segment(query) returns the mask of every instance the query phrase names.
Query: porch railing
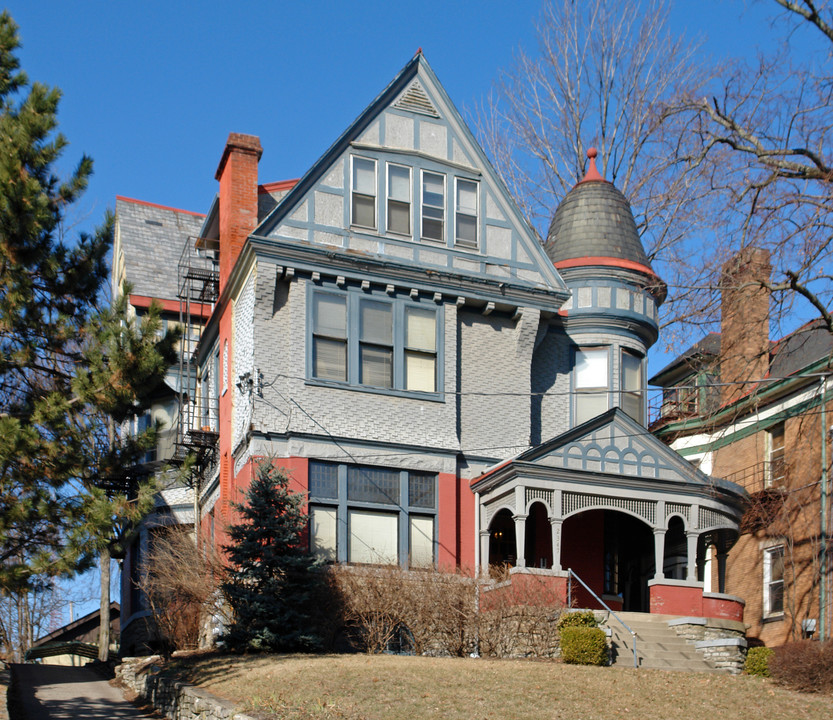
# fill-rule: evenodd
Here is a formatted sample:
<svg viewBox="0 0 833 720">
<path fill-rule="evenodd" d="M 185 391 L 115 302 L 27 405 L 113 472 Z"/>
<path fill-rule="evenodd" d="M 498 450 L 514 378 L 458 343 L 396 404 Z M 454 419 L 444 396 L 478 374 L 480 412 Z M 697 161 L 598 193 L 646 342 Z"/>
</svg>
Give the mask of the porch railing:
<svg viewBox="0 0 833 720">
<path fill-rule="evenodd" d="M 638 668 L 637 641 L 636 633 L 602 600 L 575 572 L 568 568 L 568 607 L 572 607 L 572 579 L 575 578 L 595 599 L 603 607 L 624 627 L 626 631 L 630 633 L 632 640 L 632 648 L 634 668 Z"/>
</svg>

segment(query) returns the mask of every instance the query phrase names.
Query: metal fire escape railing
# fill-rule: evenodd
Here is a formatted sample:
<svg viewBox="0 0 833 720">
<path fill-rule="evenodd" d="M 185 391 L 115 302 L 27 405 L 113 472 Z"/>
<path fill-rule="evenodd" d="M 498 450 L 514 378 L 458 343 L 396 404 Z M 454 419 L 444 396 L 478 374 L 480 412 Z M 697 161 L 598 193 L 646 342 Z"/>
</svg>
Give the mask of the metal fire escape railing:
<svg viewBox="0 0 833 720">
<path fill-rule="evenodd" d="M 179 357 L 179 405 L 174 463 L 181 464 L 192 457 L 190 479 L 198 490 L 202 481 L 216 464 L 218 440 L 218 409 L 215 401 L 197 397 L 198 376 L 197 353 L 202 330 L 219 295 L 219 274 L 217 266 L 215 248 L 209 240 L 188 237 L 178 264 L 179 287 L 178 296 L 180 302 L 179 317 L 182 335 Z"/>
<path fill-rule="evenodd" d="M 620 623 L 631 636 L 632 640 L 632 649 L 634 668 L 638 668 L 637 640 L 637 636 L 635 632 L 591 589 L 572 569 L 568 569 L 568 607 L 572 607 L 572 579 L 575 578 L 593 597 L 602 607 Z"/>
</svg>

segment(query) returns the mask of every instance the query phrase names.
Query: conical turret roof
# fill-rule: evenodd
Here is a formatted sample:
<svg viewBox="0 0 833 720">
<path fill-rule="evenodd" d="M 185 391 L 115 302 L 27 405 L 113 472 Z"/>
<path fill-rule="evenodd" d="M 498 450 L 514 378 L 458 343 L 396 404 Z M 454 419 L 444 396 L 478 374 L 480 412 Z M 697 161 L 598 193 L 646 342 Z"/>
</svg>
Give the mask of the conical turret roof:
<svg viewBox="0 0 833 720">
<path fill-rule="evenodd" d="M 587 258 L 592 265 L 592 258 L 603 258 L 623 260 L 635 263 L 651 270 L 650 263 L 641 242 L 630 205 L 622 193 L 599 174 L 595 164 L 597 153 L 593 147 L 588 152 L 589 164 L 587 174 L 566 196 L 557 209 L 549 228 L 545 248 L 550 259 L 557 265 L 565 261 Z"/>
</svg>

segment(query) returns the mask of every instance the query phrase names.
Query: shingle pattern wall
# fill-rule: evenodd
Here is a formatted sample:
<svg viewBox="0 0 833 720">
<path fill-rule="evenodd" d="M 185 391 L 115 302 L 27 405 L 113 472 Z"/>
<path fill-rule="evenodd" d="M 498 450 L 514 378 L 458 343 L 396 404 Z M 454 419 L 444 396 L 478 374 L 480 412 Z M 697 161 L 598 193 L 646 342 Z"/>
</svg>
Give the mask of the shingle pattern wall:
<svg viewBox="0 0 833 720">
<path fill-rule="evenodd" d="M 198 236 L 204 217 L 181 211 L 118 199 L 116 205 L 116 221 L 118 225 L 125 262 L 125 275 L 135 294 L 164 299 L 176 299 L 178 291 L 178 265 L 186 240 Z"/>
<path fill-rule="evenodd" d="M 251 421 L 252 397 L 256 380 L 254 373 L 254 331 L 255 275 L 251 274 L 234 307 L 233 353 L 232 372 L 229 391 L 234 393 L 233 400 L 234 414 L 232 448 L 237 447 Z M 253 380 L 253 386 L 237 387 L 237 378 L 250 372 Z"/>
<path fill-rule="evenodd" d="M 271 432 L 291 432 L 390 444 L 414 444 L 431 448 L 456 448 L 456 403 L 454 394 L 446 394 L 445 403 L 373 392 L 318 386 L 306 383 L 306 279 L 276 283 L 274 273 L 259 265 L 254 315 L 255 365 L 264 375 L 264 398 L 255 398 L 254 423 L 257 430 Z M 456 313 L 453 304 L 445 307 L 445 388 L 450 391 L 456 387 Z M 384 465 L 384 457 L 376 461 Z"/>
<path fill-rule="evenodd" d="M 578 184 L 569 192 L 555 213 L 548 232 L 545 249 L 552 262 L 584 257 L 605 257 L 629 260 L 651 267 L 639 237 L 629 203 L 621 192 L 607 181 L 587 181 Z"/>
</svg>

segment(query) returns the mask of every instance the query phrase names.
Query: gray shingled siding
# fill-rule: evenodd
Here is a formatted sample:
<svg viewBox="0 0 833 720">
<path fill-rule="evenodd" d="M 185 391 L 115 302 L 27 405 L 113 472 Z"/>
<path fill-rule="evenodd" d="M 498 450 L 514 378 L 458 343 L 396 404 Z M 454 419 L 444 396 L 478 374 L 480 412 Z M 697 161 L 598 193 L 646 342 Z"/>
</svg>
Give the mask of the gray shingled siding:
<svg viewBox="0 0 833 720">
<path fill-rule="evenodd" d="M 531 388 L 534 395 L 531 401 L 531 436 L 532 444 L 538 444 L 567 431 L 570 427 L 569 396 L 570 386 L 571 354 L 566 336 L 550 327 L 533 354 L 531 376 Z"/>
<path fill-rule="evenodd" d="M 203 222 L 203 217 L 184 212 L 118 199 L 116 205 L 116 219 L 119 229 L 121 246 L 125 262 L 125 277 L 132 285 L 134 294 L 166 299 L 176 299 L 178 294 L 178 264 L 187 239 L 197 237 Z"/>
<path fill-rule="evenodd" d="M 484 316 L 478 312 L 460 312 L 460 365 L 462 369 L 460 412 L 461 444 L 465 452 L 478 456 L 505 458 L 529 447 L 530 433 L 530 376 L 531 354 L 537 328 L 537 313 L 528 313 L 535 316 L 518 322 L 506 317 Z"/>
<path fill-rule="evenodd" d="M 639 237 L 630 207 L 624 195 L 611 184 L 605 181 L 592 181 L 578 184 L 570 191 L 558 208 L 551 223 L 544 248 L 553 262 L 582 257 L 606 257 L 630 260 L 651 267 Z"/>
<path fill-rule="evenodd" d="M 253 396 L 257 379 L 254 374 L 254 325 L 253 321 L 255 302 L 255 273 L 249 277 L 234 306 L 234 324 L 232 373 L 229 390 L 233 393 L 234 420 L 233 425 L 232 448 L 236 448 L 244 436 L 251 420 Z M 247 373 L 251 375 L 252 385 L 242 384 L 241 389 L 237 387 L 238 379 Z"/>
<path fill-rule="evenodd" d="M 255 312 L 255 365 L 265 376 L 264 398 L 255 400 L 254 425 L 257 430 L 278 433 L 287 432 L 340 437 L 387 444 L 412 444 L 433 448 L 456 448 L 456 409 L 453 395 L 447 395 L 445 401 L 425 400 L 351 389 L 326 387 L 306 383 L 306 279 L 277 283 L 277 297 L 275 276 L 265 264 L 259 266 Z M 456 352 L 455 313 L 453 305 L 445 308 L 445 387 L 452 390 L 456 384 L 455 356 Z"/>
</svg>

